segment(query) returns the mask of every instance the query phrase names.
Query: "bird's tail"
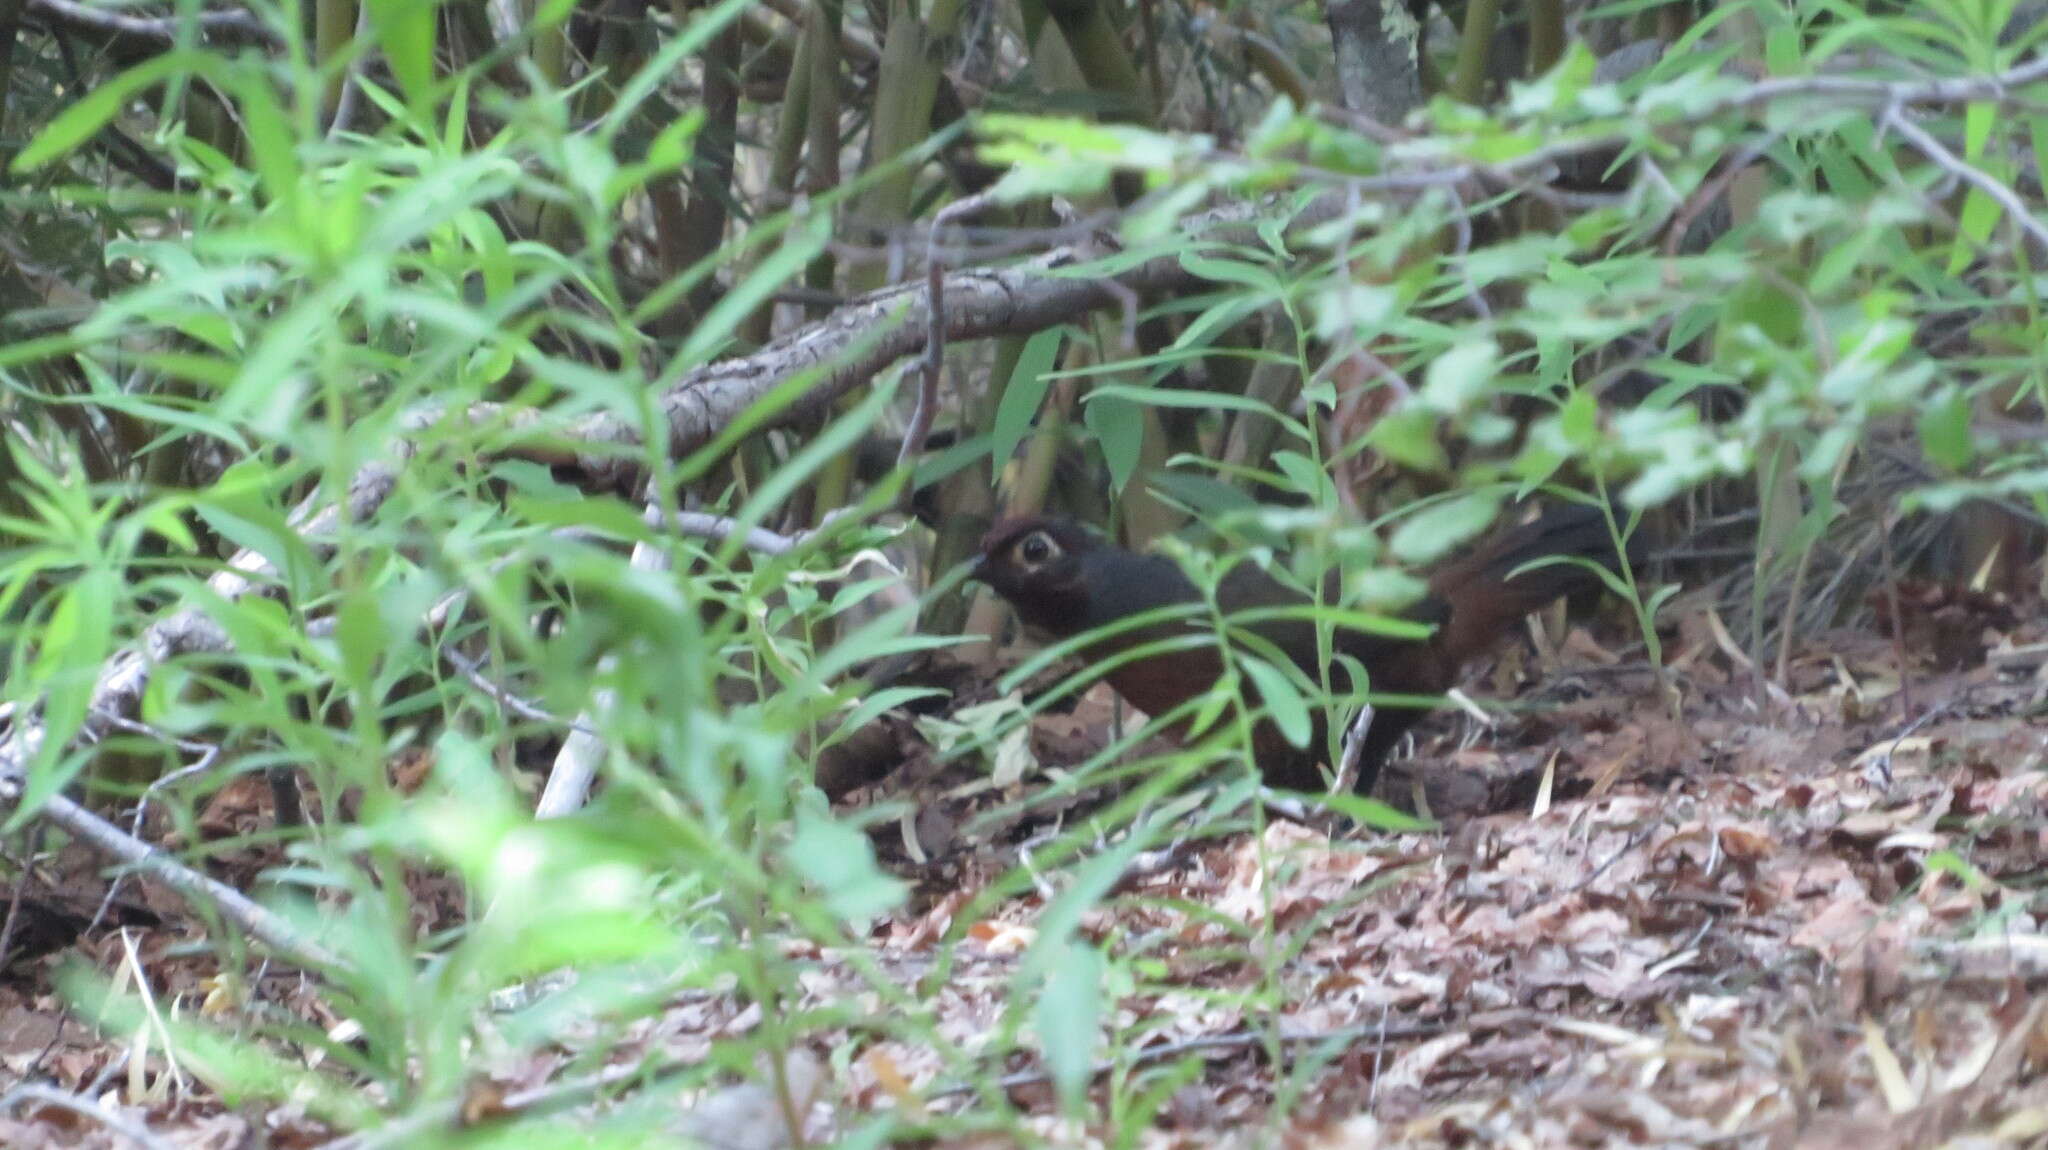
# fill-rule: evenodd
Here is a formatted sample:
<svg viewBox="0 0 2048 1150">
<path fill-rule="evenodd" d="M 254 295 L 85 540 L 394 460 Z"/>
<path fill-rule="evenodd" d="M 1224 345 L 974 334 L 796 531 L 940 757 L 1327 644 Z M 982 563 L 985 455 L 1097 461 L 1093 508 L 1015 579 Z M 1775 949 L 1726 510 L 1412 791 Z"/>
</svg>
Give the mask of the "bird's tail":
<svg viewBox="0 0 2048 1150">
<path fill-rule="evenodd" d="M 1630 540 L 1626 555 L 1618 553 L 1605 513 L 1598 506 L 1563 504 L 1546 509 L 1537 519 L 1492 536 L 1466 557 L 1440 568 L 1430 579 L 1432 595 L 1452 608 L 1438 644 L 1457 663 L 1491 646 L 1524 616 L 1561 598 L 1596 593 L 1605 585 L 1599 574 L 1585 566 L 1587 560 L 1613 572 L 1643 564 L 1647 548 L 1640 530 Z"/>
</svg>

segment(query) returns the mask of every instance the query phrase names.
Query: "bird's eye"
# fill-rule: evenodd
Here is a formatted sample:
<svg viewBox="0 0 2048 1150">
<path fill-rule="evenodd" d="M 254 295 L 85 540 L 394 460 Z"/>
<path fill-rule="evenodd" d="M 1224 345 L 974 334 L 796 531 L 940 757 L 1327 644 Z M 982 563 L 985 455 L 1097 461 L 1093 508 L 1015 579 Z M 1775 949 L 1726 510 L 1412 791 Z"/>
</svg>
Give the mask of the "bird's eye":
<svg viewBox="0 0 2048 1150">
<path fill-rule="evenodd" d="M 1039 532 L 1026 537 L 1019 545 L 1017 553 L 1020 560 L 1026 565 L 1039 566 L 1056 557 L 1060 552 L 1059 548 L 1047 534 Z"/>
</svg>

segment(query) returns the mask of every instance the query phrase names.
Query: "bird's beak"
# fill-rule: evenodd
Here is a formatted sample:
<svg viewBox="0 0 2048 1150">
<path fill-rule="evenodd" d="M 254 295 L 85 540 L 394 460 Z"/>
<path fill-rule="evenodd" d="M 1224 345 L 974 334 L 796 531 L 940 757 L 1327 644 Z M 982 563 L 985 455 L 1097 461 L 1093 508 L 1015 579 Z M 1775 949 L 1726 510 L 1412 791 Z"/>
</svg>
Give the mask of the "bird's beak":
<svg viewBox="0 0 2048 1150">
<path fill-rule="evenodd" d="M 988 575 L 990 560 L 987 555 L 976 558 L 968 569 L 965 578 L 967 582 L 989 583 Z"/>
</svg>

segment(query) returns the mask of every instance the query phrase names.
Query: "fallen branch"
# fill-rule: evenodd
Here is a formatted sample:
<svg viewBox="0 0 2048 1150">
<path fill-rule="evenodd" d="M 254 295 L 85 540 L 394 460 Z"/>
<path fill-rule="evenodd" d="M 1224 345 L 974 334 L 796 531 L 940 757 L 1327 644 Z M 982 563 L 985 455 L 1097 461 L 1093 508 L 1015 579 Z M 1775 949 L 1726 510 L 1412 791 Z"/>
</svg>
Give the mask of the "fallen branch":
<svg viewBox="0 0 2048 1150">
<path fill-rule="evenodd" d="M 801 374 L 816 373 L 815 383 L 773 418 L 772 426 L 803 424 L 825 416 L 838 400 L 904 358 L 923 354 L 935 336 L 948 342 L 1031 334 L 1134 297 L 1193 290 L 1207 283 L 1183 265 L 1181 244 L 1109 276 L 1081 276 L 1067 271 L 1099 255 L 1098 244 L 1083 242 L 1007 268 L 964 270 L 941 276 L 936 295 L 943 301 L 943 323 L 932 324 L 932 284 L 914 281 L 858 297 L 828 317 L 778 338 L 754 353 L 686 371 L 658 400 L 672 454 L 681 456 L 706 446 L 779 385 Z M 639 424 L 608 412 L 593 414 L 563 427 L 547 423 L 543 413 L 479 404 L 466 410 L 473 423 L 503 425 L 513 439 L 505 453 L 574 467 L 600 486 L 624 486 L 638 467 Z M 1187 221 L 1181 230 L 1189 239 L 1251 241 L 1267 206 L 1247 203 L 1217 209 Z M 1293 216 L 1298 227 L 1333 219 L 1342 202 L 1335 195 L 1322 197 Z"/>
<path fill-rule="evenodd" d="M 1315 1031 L 1274 1034 L 1253 1030 L 1198 1037 L 1145 1048 L 1121 1060 L 1097 1063 L 1090 1076 L 1097 1079 L 1118 1070 L 1156 1064 L 1194 1054 L 1226 1053 L 1272 1045 L 1284 1051 L 1306 1046 L 1340 1043 L 1349 1049 L 1370 1040 L 1376 1051 L 1398 1044 L 1444 1034 L 1449 1027 L 1439 1022 L 1421 1022 L 1389 1027 L 1383 1019 L 1379 1022 Z M 1046 1070 L 1013 1073 L 996 1080 L 995 1086 L 1005 1091 L 1049 1083 L 1053 1077 Z M 932 1100 L 973 1093 L 983 1088 L 980 1084 L 955 1084 L 931 1091 L 923 1097 Z M 1474 1030 L 1494 1028 L 1521 1011 L 1504 1011 L 1470 1020 L 1466 1028 Z"/>
<path fill-rule="evenodd" d="M 168 49 L 176 44 L 182 28 L 195 20 L 201 38 L 228 44 L 245 44 L 282 49 L 286 42 L 279 32 L 253 13 L 243 11 L 204 9 L 185 15 L 153 17 L 133 15 L 71 0 L 27 0 L 26 14 L 39 22 L 61 26 L 73 31 L 141 40 L 156 49 Z"/>
<path fill-rule="evenodd" d="M 313 967 L 340 965 L 335 956 L 301 936 L 288 922 L 232 887 L 193 870 L 60 794 L 48 798 L 38 810 L 38 816 L 68 831 L 87 846 L 163 883 L 188 901 L 212 903 L 221 914 L 255 938 L 296 963 Z"/>
<path fill-rule="evenodd" d="M 118 1115 L 91 1099 L 71 1094 L 47 1085 L 32 1083 L 17 1086 L 0 1097 L 0 1114 L 7 1113 L 26 1102 L 63 1110 L 90 1119 L 111 1132 L 127 1139 L 143 1150 L 174 1150 L 171 1143 L 155 1135 L 145 1127 Z"/>
</svg>

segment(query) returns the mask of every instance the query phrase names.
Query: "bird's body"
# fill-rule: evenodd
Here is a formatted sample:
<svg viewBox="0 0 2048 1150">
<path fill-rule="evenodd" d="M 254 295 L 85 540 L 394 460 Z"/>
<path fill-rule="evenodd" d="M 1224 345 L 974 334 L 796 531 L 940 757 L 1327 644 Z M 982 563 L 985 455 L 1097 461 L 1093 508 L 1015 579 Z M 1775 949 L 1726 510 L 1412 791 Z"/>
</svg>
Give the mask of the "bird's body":
<svg viewBox="0 0 2048 1150">
<path fill-rule="evenodd" d="M 1617 556 L 1606 518 L 1599 509 L 1572 505 L 1551 510 L 1530 523 L 1501 532 L 1431 574 L 1428 594 L 1399 617 L 1434 629 L 1422 640 L 1339 626 L 1332 631 L 1332 650 L 1364 666 L 1372 696 L 1438 696 L 1454 686 L 1460 667 L 1503 637 L 1517 620 L 1553 601 L 1602 587 L 1600 576 L 1580 563 L 1554 563 L 1515 573 L 1526 564 L 1548 558 L 1591 559 L 1613 569 Z M 1028 518 L 1001 522 L 985 537 L 975 575 L 1010 603 L 1026 626 L 1058 640 L 1081 636 L 1147 612 L 1202 602 L 1202 594 L 1172 559 L 1127 551 L 1064 519 Z M 1121 697 L 1149 715 L 1160 716 L 1216 688 L 1225 671 L 1213 641 L 1140 657 L 1115 666 L 1105 677 Z M 1255 728 L 1252 750 L 1267 783 L 1293 789 L 1321 789 L 1327 752 L 1327 718 L 1317 709 L 1307 748 L 1292 747 L 1269 720 Z M 1226 614 L 1308 606 L 1311 599 L 1247 562 L 1231 568 L 1217 585 L 1217 601 Z M 1276 648 L 1313 682 L 1323 682 L 1314 620 L 1303 618 L 1260 618 L 1244 628 Z M 1379 705 L 1361 750 L 1357 788 L 1369 792 L 1386 755 L 1423 712 L 1413 706 Z M 1185 617 L 1125 629 L 1090 642 L 1081 654 L 1102 663 L 1139 647 L 1192 633 Z M 1330 686 L 1339 695 L 1354 690 L 1344 660 L 1329 663 Z"/>
</svg>

